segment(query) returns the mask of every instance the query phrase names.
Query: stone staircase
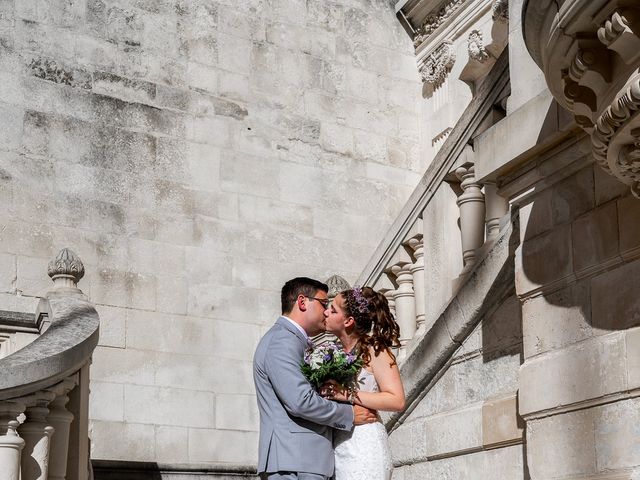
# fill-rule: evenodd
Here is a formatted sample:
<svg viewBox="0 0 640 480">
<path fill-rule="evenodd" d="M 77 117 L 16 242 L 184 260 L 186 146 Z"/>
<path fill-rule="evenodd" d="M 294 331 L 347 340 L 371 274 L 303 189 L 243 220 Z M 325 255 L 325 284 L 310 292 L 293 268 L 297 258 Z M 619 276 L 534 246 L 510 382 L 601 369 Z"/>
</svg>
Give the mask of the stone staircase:
<svg viewBox="0 0 640 480">
<path fill-rule="evenodd" d="M 53 287 L 40 301 L 35 314 L 20 312 L 0 311 L 0 332 L 2 357 L 0 363 L 0 480 L 86 480 L 92 477 L 89 455 L 88 426 L 89 368 L 92 353 L 98 342 L 99 317 L 94 307 L 76 286 L 84 272 L 82 262 L 69 249 L 63 249 L 49 265 L 48 272 L 54 283 Z"/>
</svg>

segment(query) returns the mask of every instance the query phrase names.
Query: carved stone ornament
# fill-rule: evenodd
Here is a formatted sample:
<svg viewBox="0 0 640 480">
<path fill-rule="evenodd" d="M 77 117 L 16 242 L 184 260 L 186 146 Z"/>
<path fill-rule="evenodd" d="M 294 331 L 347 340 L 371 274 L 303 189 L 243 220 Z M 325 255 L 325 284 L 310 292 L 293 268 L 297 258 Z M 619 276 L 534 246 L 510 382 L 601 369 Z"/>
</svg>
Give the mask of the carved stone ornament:
<svg viewBox="0 0 640 480">
<path fill-rule="evenodd" d="M 640 74 L 636 74 L 628 84 L 626 88 L 600 116 L 595 124 L 591 137 L 593 155 L 600 166 L 623 182 L 631 186 L 634 195 L 640 199 Z M 633 140 L 629 140 L 630 136 Z"/>
<path fill-rule="evenodd" d="M 347 281 L 342 277 L 338 275 L 333 275 L 326 280 L 326 284 L 327 284 L 329 288 L 328 297 L 332 299 L 339 293 L 344 290 L 350 289 L 351 287 Z"/>
<path fill-rule="evenodd" d="M 422 43 L 459 8 L 464 2 L 464 0 L 449 0 L 436 12 L 428 15 L 422 24 L 417 30 L 414 39 L 414 47 L 418 47 Z"/>
<path fill-rule="evenodd" d="M 619 10 L 614 12 L 608 20 L 598 29 L 597 34 L 600 41 L 608 48 L 618 53 L 625 63 L 631 65 L 640 58 L 640 37 L 639 32 L 634 32 L 632 25 L 632 19 L 639 16 L 638 11 L 633 12 L 629 10 Z"/>
<path fill-rule="evenodd" d="M 85 272 L 83 263 L 77 255 L 71 250 L 67 248 L 63 248 L 56 257 L 55 259 L 48 264 L 48 274 L 53 281 L 60 277 L 71 278 L 76 283 L 83 277 Z"/>
<path fill-rule="evenodd" d="M 436 87 L 443 83 L 455 63 L 456 57 L 454 46 L 451 41 L 446 41 L 427 57 L 423 65 L 420 70 L 422 81 Z"/>
<path fill-rule="evenodd" d="M 492 6 L 492 17 L 493 21 L 500 22 L 508 22 L 509 18 L 508 4 L 508 0 L 495 0 Z"/>
<path fill-rule="evenodd" d="M 477 61 L 482 63 L 488 59 L 489 55 L 483 43 L 483 35 L 481 31 L 477 30 L 473 30 L 469 35 L 468 42 L 468 50 L 469 58 Z"/>
</svg>

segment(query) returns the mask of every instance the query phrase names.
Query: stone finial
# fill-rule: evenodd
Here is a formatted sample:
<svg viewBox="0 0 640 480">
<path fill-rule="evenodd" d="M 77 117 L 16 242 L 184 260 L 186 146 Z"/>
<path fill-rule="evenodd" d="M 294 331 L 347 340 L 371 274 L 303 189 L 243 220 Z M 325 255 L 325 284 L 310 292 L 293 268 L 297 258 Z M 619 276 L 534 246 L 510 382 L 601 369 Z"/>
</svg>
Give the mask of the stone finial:
<svg viewBox="0 0 640 480">
<path fill-rule="evenodd" d="M 71 250 L 67 248 L 63 248 L 56 257 L 48 264 L 48 274 L 56 286 L 69 287 L 76 288 L 79 281 L 84 275 L 84 265 L 78 256 Z"/>
<path fill-rule="evenodd" d="M 327 279 L 325 283 L 327 284 L 329 288 L 328 297 L 331 299 L 335 298 L 336 295 L 342 291 L 351 288 L 348 282 L 342 277 L 338 275 L 333 275 Z"/>
</svg>

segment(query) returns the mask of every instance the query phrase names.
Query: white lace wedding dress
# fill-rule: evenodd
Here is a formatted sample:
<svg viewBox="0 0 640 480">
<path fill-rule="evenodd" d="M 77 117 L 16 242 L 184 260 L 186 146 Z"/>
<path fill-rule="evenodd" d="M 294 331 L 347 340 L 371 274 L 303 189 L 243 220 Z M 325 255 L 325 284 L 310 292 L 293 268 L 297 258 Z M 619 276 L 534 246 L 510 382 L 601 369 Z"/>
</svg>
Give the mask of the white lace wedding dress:
<svg viewBox="0 0 640 480">
<path fill-rule="evenodd" d="M 390 480 L 393 468 L 387 433 L 383 424 L 379 421 L 375 423 L 355 426 L 352 432 L 344 431 L 334 431 L 335 467 L 334 480 Z M 378 392 L 378 386 L 372 373 L 362 369 L 358 377 L 360 391 Z"/>
</svg>

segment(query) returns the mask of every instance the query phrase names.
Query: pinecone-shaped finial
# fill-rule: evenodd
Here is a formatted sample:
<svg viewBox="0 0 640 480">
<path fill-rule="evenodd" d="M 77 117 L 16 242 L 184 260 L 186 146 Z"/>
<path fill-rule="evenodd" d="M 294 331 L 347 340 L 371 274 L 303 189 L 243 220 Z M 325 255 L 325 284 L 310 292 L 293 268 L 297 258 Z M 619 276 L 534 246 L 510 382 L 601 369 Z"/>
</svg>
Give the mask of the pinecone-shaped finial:
<svg viewBox="0 0 640 480">
<path fill-rule="evenodd" d="M 56 257 L 48 264 L 48 274 L 57 286 L 76 287 L 79 281 L 84 275 L 84 265 L 78 256 L 71 250 L 67 248 L 63 248 Z"/>
<path fill-rule="evenodd" d="M 350 289 L 351 287 L 347 281 L 342 277 L 338 275 L 333 275 L 326 280 L 326 284 L 327 284 L 329 288 L 328 297 L 332 299 L 339 293 L 344 290 Z"/>
</svg>

